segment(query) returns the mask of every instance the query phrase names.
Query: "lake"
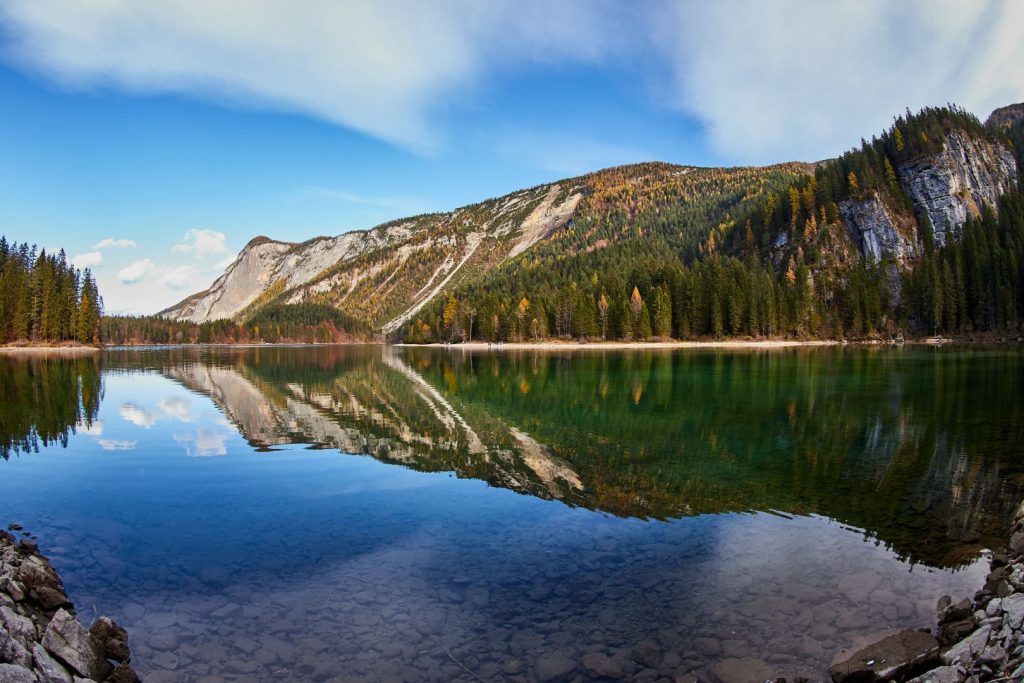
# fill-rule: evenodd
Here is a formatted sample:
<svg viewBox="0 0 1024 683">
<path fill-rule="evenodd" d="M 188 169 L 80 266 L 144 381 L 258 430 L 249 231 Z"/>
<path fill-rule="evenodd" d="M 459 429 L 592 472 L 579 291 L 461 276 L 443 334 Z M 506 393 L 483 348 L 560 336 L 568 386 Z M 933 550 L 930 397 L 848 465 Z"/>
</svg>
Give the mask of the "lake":
<svg viewBox="0 0 1024 683">
<path fill-rule="evenodd" d="M 1016 348 L 826 348 L 759 351 L 466 351 L 454 349 L 325 346 L 132 349 L 73 359 L 0 359 L 0 521 L 25 524 L 61 574 L 83 620 L 109 614 L 129 629 L 136 668 L 152 681 L 309 681 L 590 680 L 601 673 L 651 681 L 692 673 L 707 679 L 771 674 L 821 679 L 834 652 L 860 636 L 891 627 L 932 627 L 938 596 L 972 597 L 988 571 L 980 550 L 1004 542 L 1010 517 L 1024 494 L 1024 354 Z"/>
</svg>

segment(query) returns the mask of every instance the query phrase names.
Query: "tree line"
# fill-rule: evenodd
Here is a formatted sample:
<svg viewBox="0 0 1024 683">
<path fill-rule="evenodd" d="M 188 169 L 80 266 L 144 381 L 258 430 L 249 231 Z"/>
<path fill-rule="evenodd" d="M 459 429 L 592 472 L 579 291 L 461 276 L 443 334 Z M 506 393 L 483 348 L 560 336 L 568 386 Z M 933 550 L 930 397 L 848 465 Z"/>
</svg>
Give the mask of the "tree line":
<svg viewBox="0 0 1024 683">
<path fill-rule="evenodd" d="M 25 243 L 8 243 L 5 236 L 0 236 L 0 343 L 39 341 L 54 342 L 73 340 L 83 343 L 96 343 L 100 341 L 100 323 L 103 305 L 96 283 L 89 269 L 81 271 L 68 261 L 63 250 L 54 254 Z"/>
<path fill-rule="evenodd" d="M 912 215 L 912 203 L 899 181 L 896 168 L 941 150 L 950 129 L 1009 143 L 1021 154 L 1022 126 L 1003 132 L 986 129 L 973 114 L 951 105 L 898 117 L 887 132 L 798 178 L 774 177 L 752 201 L 724 202 L 725 220 L 714 222 L 699 245 L 658 229 L 644 229 L 644 240 L 626 240 L 605 248 L 568 250 L 558 237 L 494 271 L 460 284 L 445 299 L 428 305 L 403 331 L 410 343 L 468 340 L 512 341 L 553 337 L 621 340 L 719 338 L 731 336 L 813 338 L 858 338 L 876 335 L 993 332 L 1017 334 L 1024 319 L 1021 285 L 1022 198 L 1015 190 L 1003 198 L 998 214 L 989 209 L 950 236 L 943 248 L 936 247 L 926 215 L 916 220 L 926 256 L 904 272 L 884 259 L 877 264 L 851 251 L 840 214 L 840 203 L 878 192 L 897 214 Z M 626 232 L 639 212 L 616 207 L 633 196 L 630 187 L 601 199 L 602 220 Z M 679 219 L 683 215 L 659 209 L 656 215 Z M 682 231 L 693 237 L 695 226 Z"/>
<path fill-rule="evenodd" d="M 272 304 L 259 309 L 254 316 L 244 321 L 221 319 L 201 323 L 173 320 L 157 316 L 111 316 L 103 318 L 101 325 L 102 338 L 109 344 L 184 344 L 207 343 L 221 344 L 242 343 L 339 343 L 371 339 L 374 333 L 366 322 L 326 304 L 301 303 L 297 304 Z"/>
</svg>

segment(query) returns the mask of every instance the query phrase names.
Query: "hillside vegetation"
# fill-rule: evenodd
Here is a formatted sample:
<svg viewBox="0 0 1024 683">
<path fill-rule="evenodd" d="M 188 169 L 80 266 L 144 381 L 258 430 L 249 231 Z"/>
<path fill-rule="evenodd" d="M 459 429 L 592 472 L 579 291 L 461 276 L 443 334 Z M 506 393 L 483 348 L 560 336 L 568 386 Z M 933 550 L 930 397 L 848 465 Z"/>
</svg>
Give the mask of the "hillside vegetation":
<svg viewBox="0 0 1024 683">
<path fill-rule="evenodd" d="M 140 325 L 158 335 L 186 338 L 267 339 L 335 338 L 321 323 L 348 337 L 368 338 L 375 333 L 410 342 L 576 338 L 619 340 L 720 338 L 724 337 L 859 338 L 893 335 L 1018 333 L 1024 316 L 1021 282 L 1022 216 L 1018 166 L 1024 144 L 1024 124 L 1010 107 L 987 126 L 965 110 L 950 106 L 903 114 L 879 136 L 829 162 L 749 168 L 701 168 L 654 163 L 618 167 L 524 190 L 449 212 L 392 221 L 371 230 L 294 244 L 255 238 L 210 288 L 161 313 L 161 319 L 118 324 L 116 336 L 136 336 Z"/>
</svg>

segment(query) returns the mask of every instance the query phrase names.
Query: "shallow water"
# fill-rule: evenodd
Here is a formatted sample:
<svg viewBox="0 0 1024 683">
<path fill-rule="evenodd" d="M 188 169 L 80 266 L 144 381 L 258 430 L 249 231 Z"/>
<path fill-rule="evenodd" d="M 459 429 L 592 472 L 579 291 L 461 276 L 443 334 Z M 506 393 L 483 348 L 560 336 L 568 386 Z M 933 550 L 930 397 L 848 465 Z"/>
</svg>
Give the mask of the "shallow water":
<svg viewBox="0 0 1024 683">
<path fill-rule="evenodd" d="M 978 551 L 1001 540 L 1024 481 L 1024 355 L 1013 349 L 833 349 L 709 352 L 464 353 L 460 351 L 351 347 L 277 348 L 114 350 L 96 359 L 0 360 L 0 448 L 0 519 L 25 523 L 54 561 L 83 617 L 108 613 L 129 628 L 136 666 L 153 681 L 230 680 L 529 680 L 566 669 L 566 680 L 586 680 L 585 654 L 602 652 L 640 681 L 692 672 L 711 680 L 727 659 L 761 659 L 775 675 L 823 678 L 830 656 L 857 636 L 895 626 L 931 626 L 938 595 L 972 596 L 986 573 Z"/>
</svg>

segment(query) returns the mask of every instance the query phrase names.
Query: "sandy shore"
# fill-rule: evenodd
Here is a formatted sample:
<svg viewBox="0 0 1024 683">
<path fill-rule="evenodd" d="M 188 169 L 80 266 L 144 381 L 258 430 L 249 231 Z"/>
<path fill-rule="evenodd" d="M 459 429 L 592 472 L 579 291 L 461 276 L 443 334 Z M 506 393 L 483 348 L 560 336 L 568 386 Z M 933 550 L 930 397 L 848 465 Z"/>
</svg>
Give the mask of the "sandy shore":
<svg viewBox="0 0 1024 683">
<path fill-rule="evenodd" d="M 448 345 L 439 343 L 427 344 L 397 344 L 394 346 L 427 347 L 472 350 L 545 350 L 554 351 L 567 350 L 678 349 L 768 349 L 802 347 L 835 346 L 843 343 L 832 340 L 816 340 L 808 341 L 786 340 L 723 340 L 721 341 L 669 341 L 647 342 L 591 342 L 585 343 L 565 341 L 513 342 L 498 344 L 483 342 L 472 342 Z"/>
<path fill-rule="evenodd" d="M 0 354 L 17 355 L 86 355 L 99 352 L 99 348 L 91 346 L 0 346 Z"/>
</svg>

